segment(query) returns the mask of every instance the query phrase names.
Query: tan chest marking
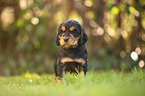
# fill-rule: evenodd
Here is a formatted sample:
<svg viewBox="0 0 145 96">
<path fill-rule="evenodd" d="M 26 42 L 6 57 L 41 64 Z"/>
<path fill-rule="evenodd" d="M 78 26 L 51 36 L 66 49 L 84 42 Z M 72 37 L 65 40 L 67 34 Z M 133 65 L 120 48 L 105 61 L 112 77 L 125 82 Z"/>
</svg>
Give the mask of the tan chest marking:
<svg viewBox="0 0 145 96">
<path fill-rule="evenodd" d="M 71 58 L 67 57 L 63 58 L 60 59 L 61 63 L 64 63 L 62 64 L 69 62 L 73 62 L 75 61 Z"/>
<path fill-rule="evenodd" d="M 66 64 L 64 63 L 71 62 L 76 62 L 81 64 L 84 65 L 86 61 L 84 59 L 80 58 L 73 59 L 68 57 L 64 57 L 66 58 L 62 58 L 60 59 L 61 63 Z"/>
<path fill-rule="evenodd" d="M 81 58 L 76 58 L 78 59 L 74 59 L 74 62 L 77 62 L 83 65 L 85 64 L 85 60 Z"/>
</svg>

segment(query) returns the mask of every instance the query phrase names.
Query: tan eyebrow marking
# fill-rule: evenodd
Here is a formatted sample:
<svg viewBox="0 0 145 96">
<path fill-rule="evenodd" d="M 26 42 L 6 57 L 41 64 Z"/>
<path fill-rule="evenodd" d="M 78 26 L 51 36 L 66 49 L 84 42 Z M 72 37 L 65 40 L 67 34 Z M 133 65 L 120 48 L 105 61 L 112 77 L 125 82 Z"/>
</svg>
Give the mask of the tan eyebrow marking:
<svg viewBox="0 0 145 96">
<path fill-rule="evenodd" d="M 64 32 L 66 30 L 65 26 L 62 26 L 61 28 Z"/>
<path fill-rule="evenodd" d="M 72 25 L 69 29 L 71 30 L 69 31 L 72 31 L 76 28 L 73 26 Z"/>
</svg>

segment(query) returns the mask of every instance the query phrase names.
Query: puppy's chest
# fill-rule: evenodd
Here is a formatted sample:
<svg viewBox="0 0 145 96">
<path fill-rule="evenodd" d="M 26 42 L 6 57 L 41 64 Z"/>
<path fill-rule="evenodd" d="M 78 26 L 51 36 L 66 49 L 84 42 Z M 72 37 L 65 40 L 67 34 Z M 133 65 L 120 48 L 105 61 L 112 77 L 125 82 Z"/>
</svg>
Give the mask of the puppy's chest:
<svg viewBox="0 0 145 96">
<path fill-rule="evenodd" d="M 58 50 L 58 53 L 59 57 L 65 57 L 76 58 L 80 58 L 84 56 L 85 52 L 85 50 L 81 48 L 75 49 L 66 49 L 68 50 L 61 48 Z"/>
<path fill-rule="evenodd" d="M 87 62 L 82 58 L 73 58 L 67 57 L 63 57 L 61 58 L 60 59 L 61 63 L 64 64 L 71 62 L 74 62 L 75 64 L 75 62 L 80 64 L 83 65 Z"/>
<path fill-rule="evenodd" d="M 60 62 L 64 64 L 67 63 L 72 62 L 76 62 L 82 65 L 86 63 L 84 62 L 86 62 L 84 57 L 85 53 L 83 50 L 59 50 L 59 54 Z"/>
</svg>

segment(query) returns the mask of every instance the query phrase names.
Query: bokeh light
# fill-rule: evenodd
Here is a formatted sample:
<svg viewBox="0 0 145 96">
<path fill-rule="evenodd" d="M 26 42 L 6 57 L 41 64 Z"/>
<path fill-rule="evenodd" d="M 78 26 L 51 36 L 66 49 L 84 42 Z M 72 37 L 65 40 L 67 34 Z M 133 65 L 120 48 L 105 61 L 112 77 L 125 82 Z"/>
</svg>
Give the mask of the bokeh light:
<svg viewBox="0 0 145 96">
<path fill-rule="evenodd" d="M 143 60 L 142 59 L 139 63 L 139 67 L 141 68 L 145 67 L 143 66 L 145 65 Z"/>
<path fill-rule="evenodd" d="M 107 29 L 108 34 L 112 37 L 116 37 L 116 33 L 114 29 L 110 28 Z"/>
<path fill-rule="evenodd" d="M 19 4 L 21 8 L 21 9 L 25 9 L 32 5 L 34 1 L 32 0 L 20 0 Z"/>
<path fill-rule="evenodd" d="M 123 38 L 127 38 L 128 36 L 128 35 L 127 31 L 121 31 L 121 33 L 123 37 Z"/>
<path fill-rule="evenodd" d="M 142 35 L 142 40 L 145 41 L 145 34 Z"/>
<path fill-rule="evenodd" d="M 93 19 L 94 18 L 94 14 L 93 11 L 90 11 L 86 12 L 85 16 L 89 19 Z"/>
<path fill-rule="evenodd" d="M 126 47 L 126 51 L 128 54 L 131 50 L 131 47 L 132 46 L 128 45 Z"/>
<path fill-rule="evenodd" d="M 111 12 L 115 15 L 117 15 L 119 12 L 119 8 L 115 6 L 115 7 L 112 8 Z"/>
<path fill-rule="evenodd" d="M 140 14 L 138 10 L 135 10 L 134 13 L 135 16 L 138 17 L 140 16 Z"/>
<path fill-rule="evenodd" d="M 31 20 L 31 22 L 33 25 L 37 25 L 39 23 L 39 19 L 37 17 L 33 17 Z"/>
<path fill-rule="evenodd" d="M 141 53 L 141 50 L 138 46 L 135 50 L 135 51 L 137 54 L 138 55 L 142 54 Z"/>
<path fill-rule="evenodd" d="M 97 34 L 100 36 L 102 36 L 104 33 L 104 29 L 101 27 L 100 26 L 97 30 Z"/>
<path fill-rule="evenodd" d="M 26 34 L 25 36 L 23 36 L 22 40 L 24 41 L 22 42 L 26 42 L 30 39 L 29 38 Z"/>
<path fill-rule="evenodd" d="M 132 13 L 134 13 L 135 10 L 134 7 L 130 6 L 129 8 L 129 12 Z"/>
<path fill-rule="evenodd" d="M 109 35 L 105 34 L 104 37 L 103 37 L 106 42 L 109 43 L 111 42 L 111 37 Z"/>
<path fill-rule="evenodd" d="M 10 7 L 6 7 L 2 12 L 0 17 L 2 17 L 0 19 L 2 20 L 3 28 L 5 28 L 10 24 L 14 22 L 14 9 Z"/>
<path fill-rule="evenodd" d="M 22 9 L 26 9 L 27 7 L 27 1 L 25 0 L 20 0 L 20 3 L 19 4 Z"/>
<path fill-rule="evenodd" d="M 131 58 L 135 61 L 139 60 L 138 59 L 138 56 L 136 52 L 134 51 L 132 52 L 131 53 Z"/>
<path fill-rule="evenodd" d="M 29 10 L 22 16 L 27 20 L 28 20 L 32 18 L 33 16 L 33 12 L 30 10 Z"/>
<path fill-rule="evenodd" d="M 90 20 L 89 25 L 94 28 L 97 29 L 95 28 L 99 27 L 95 21 L 94 20 Z"/>
<path fill-rule="evenodd" d="M 92 35 L 97 36 L 102 36 L 104 33 L 104 29 L 101 27 L 100 27 L 97 29 L 92 30 Z"/>
<path fill-rule="evenodd" d="M 123 58 L 125 58 L 126 54 L 126 52 L 125 51 L 121 51 L 120 53 L 120 57 Z"/>
<path fill-rule="evenodd" d="M 133 25 L 136 26 L 138 26 L 138 21 L 136 20 L 135 19 Z"/>
<path fill-rule="evenodd" d="M 94 4 L 90 1 L 88 0 L 84 2 L 85 6 L 90 7 Z"/>
</svg>

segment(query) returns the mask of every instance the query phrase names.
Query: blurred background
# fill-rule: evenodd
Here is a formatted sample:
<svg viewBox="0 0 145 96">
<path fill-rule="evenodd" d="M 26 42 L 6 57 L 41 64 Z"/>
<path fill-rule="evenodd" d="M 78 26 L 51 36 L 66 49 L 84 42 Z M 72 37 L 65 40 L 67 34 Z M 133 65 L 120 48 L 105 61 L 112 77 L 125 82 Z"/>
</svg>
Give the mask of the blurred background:
<svg viewBox="0 0 145 96">
<path fill-rule="evenodd" d="M 27 72 L 42 74 L 47 73 L 53 73 L 54 71 L 53 65 L 56 52 L 57 52 L 58 46 L 56 46 L 55 39 L 57 31 L 59 25 L 66 20 L 71 19 L 77 20 L 84 28 L 89 38 L 86 45 L 87 45 L 89 62 L 89 70 L 107 70 L 111 69 L 120 70 L 124 70 L 128 71 L 135 67 L 142 68 L 144 69 L 145 55 L 145 0 L 0 0 L 0 75 L 4 76 L 19 75 L 23 74 Z"/>
</svg>

